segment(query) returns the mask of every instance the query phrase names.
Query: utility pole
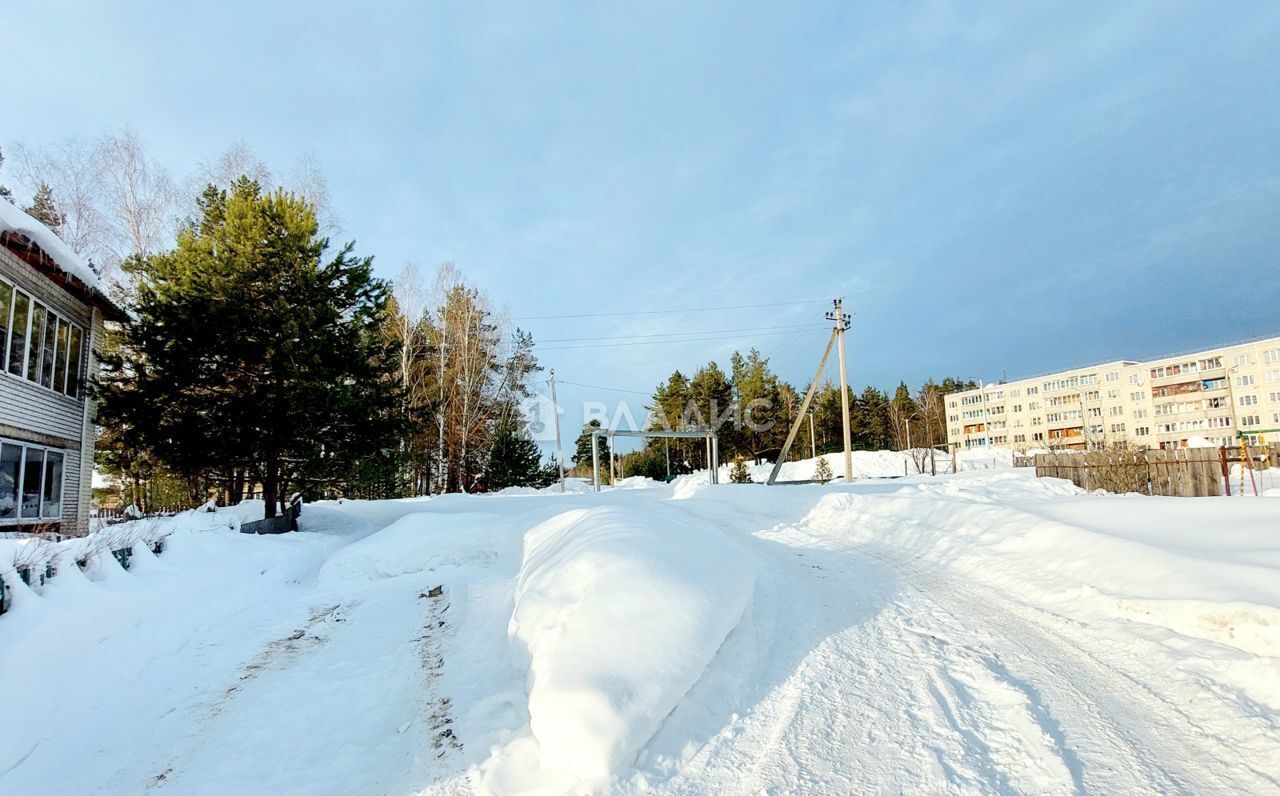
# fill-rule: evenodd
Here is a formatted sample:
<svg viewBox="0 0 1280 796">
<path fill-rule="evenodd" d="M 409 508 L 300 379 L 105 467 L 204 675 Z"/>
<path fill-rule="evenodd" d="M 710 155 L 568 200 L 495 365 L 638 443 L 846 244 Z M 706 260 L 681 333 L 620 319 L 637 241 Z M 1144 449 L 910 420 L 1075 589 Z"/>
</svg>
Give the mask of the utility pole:
<svg viewBox="0 0 1280 796">
<path fill-rule="evenodd" d="M 845 483 L 851 483 L 853 479 L 851 449 L 851 431 L 849 397 L 846 369 L 844 334 L 850 326 L 850 316 L 842 312 L 842 298 L 833 300 L 834 308 L 825 316 L 834 322 L 837 339 L 841 389 L 845 475 Z"/>
<path fill-rule="evenodd" d="M 811 458 L 817 459 L 816 448 L 816 440 L 814 430 L 813 410 L 809 410 L 808 415 L 809 427 L 811 439 Z"/>
<path fill-rule="evenodd" d="M 787 459 L 789 452 L 807 413 L 818 386 L 837 336 L 837 330 L 833 329 L 828 339 L 817 369 L 791 426 L 787 437 L 779 453 L 769 476 L 765 483 L 771 486 L 775 483 L 783 465 Z"/>
<path fill-rule="evenodd" d="M 551 392 L 552 409 L 556 439 L 556 452 L 559 468 L 560 489 L 562 493 L 566 491 L 565 480 L 564 458 L 561 443 L 558 403 L 556 389 L 555 372 L 552 368 L 549 373 L 549 380 Z"/>
</svg>

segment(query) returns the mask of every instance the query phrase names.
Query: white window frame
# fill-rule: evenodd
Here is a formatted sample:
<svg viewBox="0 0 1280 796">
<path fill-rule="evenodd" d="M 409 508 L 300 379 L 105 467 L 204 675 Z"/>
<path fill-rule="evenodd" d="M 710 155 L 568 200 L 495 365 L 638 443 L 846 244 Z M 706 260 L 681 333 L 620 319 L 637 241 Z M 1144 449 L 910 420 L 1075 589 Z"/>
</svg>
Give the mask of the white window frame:
<svg viewBox="0 0 1280 796">
<path fill-rule="evenodd" d="M 87 337 L 86 329 L 36 297 L 33 292 L 4 277 L 0 277 L 0 290 L 10 291 L 11 298 L 6 330 L 0 341 L 0 374 L 32 383 L 55 394 L 78 400 L 82 397 L 86 378 L 81 375 L 85 369 Z M 57 322 L 61 321 L 67 328 L 67 362 L 60 385 L 52 384 L 45 386 L 41 378 L 45 353 L 43 349 L 44 331 L 30 329 L 37 305 L 44 309 L 46 326 L 52 322 L 55 330 L 53 353 L 56 374 L 57 353 L 60 346 L 56 334 Z M 9 371 L 10 347 L 14 326 L 18 292 L 28 299 L 27 321 L 27 339 L 22 354 L 22 373 L 16 374 Z M 77 329 L 80 337 L 80 348 L 76 362 L 76 391 L 72 393 L 66 391 L 70 381 L 72 359 L 70 349 L 70 341 Z M 29 373 L 31 348 L 33 344 L 41 346 L 41 355 L 37 360 L 35 378 Z"/>
<path fill-rule="evenodd" d="M 68 498 L 66 489 L 69 451 L 65 449 L 21 441 L 5 437 L 0 437 L 0 444 L 19 447 L 20 452 L 17 479 L 17 493 L 16 516 L 11 518 L 0 518 L 0 527 L 23 525 L 36 525 L 63 521 L 64 509 Z M 22 517 L 23 486 L 25 479 L 28 449 L 42 451 L 39 491 L 40 499 L 39 517 Z M 62 455 L 61 483 L 59 493 L 59 510 L 57 515 L 46 515 L 44 506 L 46 465 L 50 452 Z"/>
</svg>

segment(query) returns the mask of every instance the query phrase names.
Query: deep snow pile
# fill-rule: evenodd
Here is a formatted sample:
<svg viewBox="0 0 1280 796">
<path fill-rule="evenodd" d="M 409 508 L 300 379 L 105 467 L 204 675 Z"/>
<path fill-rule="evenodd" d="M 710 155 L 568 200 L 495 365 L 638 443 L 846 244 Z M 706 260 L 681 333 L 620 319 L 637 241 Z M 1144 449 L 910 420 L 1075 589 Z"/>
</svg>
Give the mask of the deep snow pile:
<svg viewBox="0 0 1280 796">
<path fill-rule="evenodd" d="M 528 655 L 530 725 L 539 748 L 539 770 L 562 770 L 580 780 L 604 780 L 630 763 L 697 680 L 729 632 L 738 624 L 748 603 L 754 582 L 754 567 L 746 553 L 715 530 L 660 512 L 645 513 L 607 507 L 567 512 L 527 532 L 510 633 Z"/>
</svg>

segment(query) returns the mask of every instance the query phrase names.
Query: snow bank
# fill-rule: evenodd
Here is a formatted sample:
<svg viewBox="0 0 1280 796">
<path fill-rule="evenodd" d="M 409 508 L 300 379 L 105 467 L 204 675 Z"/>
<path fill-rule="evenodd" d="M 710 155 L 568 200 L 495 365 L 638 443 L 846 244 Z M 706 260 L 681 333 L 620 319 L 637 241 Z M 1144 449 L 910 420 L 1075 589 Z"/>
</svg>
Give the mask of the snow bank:
<svg viewBox="0 0 1280 796">
<path fill-rule="evenodd" d="M 573 494 L 585 494 L 593 491 L 592 482 L 588 479 L 577 477 L 566 477 L 563 493 L 559 481 L 545 487 L 522 487 L 516 486 L 503 488 L 492 494 L 507 496 L 514 495 L 536 495 Z"/>
<path fill-rule="evenodd" d="M 530 726 L 539 748 L 537 767 L 562 771 L 581 781 L 602 780 L 628 765 L 698 679 L 730 631 L 738 624 L 751 597 L 755 575 L 751 557 L 719 532 L 656 505 L 645 511 L 610 506 L 569 511 L 527 532 L 509 634 L 527 654 Z"/>
<path fill-rule="evenodd" d="M 805 516 L 799 526 L 824 539 L 861 542 L 885 557 L 942 565 L 969 579 L 1076 621 L 1136 623 L 1194 639 L 1257 656 L 1280 658 L 1280 514 L 1274 501 L 1233 498 L 1191 498 L 1087 494 L 1062 479 L 1038 479 L 1026 470 L 964 475 L 935 482 L 908 484 L 886 494 L 828 493 Z M 1237 677 L 1225 661 L 1214 665 L 1215 676 L 1231 679 L 1262 701 L 1280 709 L 1280 677 L 1258 679 L 1253 660 L 1244 659 Z M 1186 649 L 1180 664 L 1204 666 L 1205 653 Z"/>
<path fill-rule="evenodd" d="M 451 513 L 418 512 L 405 515 L 381 530 L 335 553 L 322 567 L 319 577 L 321 585 L 337 586 L 344 581 L 376 580 L 452 567 L 485 566 L 497 559 L 496 548 L 504 542 L 499 515 L 485 512 Z"/>
<path fill-rule="evenodd" d="M 919 474 L 912 451 L 853 451 L 851 455 L 854 478 L 890 478 Z M 1013 453 L 1010 449 L 993 447 L 985 449 L 963 450 L 957 454 L 959 472 L 1011 468 Z M 821 456 L 784 463 L 779 475 L 779 481 L 807 481 L 813 479 L 818 459 L 825 458 L 833 473 L 839 480 L 843 480 L 843 453 L 839 451 Z M 766 481 L 773 466 L 772 462 L 753 464 L 748 462 L 748 470 L 754 482 L 762 483 Z M 940 474 L 951 472 L 951 454 L 939 451 L 936 455 L 936 466 Z M 721 464 L 720 483 L 728 483 L 733 462 Z M 919 449 L 915 452 L 925 464 L 926 473 L 928 470 L 927 449 Z"/>
</svg>

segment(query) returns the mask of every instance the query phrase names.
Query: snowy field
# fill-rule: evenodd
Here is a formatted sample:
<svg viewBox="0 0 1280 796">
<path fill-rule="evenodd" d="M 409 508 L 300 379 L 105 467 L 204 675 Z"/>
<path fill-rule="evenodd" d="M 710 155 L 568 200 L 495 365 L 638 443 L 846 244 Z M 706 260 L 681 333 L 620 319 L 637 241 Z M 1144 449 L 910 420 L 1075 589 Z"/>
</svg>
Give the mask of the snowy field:
<svg viewBox="0 0 1280 796">
<path fill-rule="evenodd" d="M 705 473 L 662 486 L 638 480 L 602 493 L 511 494 L 308 505 L 301 533 L 265 538 L 237 534 L 235 511 L 179 516 L 159 558 L 138 544 L 129 572 L 101 553 L 84 575 L 72 566 L 34 594 L 0 567 L 14 594 L 13 612 L 0 617 L 0 793 L 315 794 L 1278 793 L 1280 778 L 1280 499 L 1094 496 L 992 460 L 950 477 L 869 478 L 826 486 L 707 485 Z M 858 475 L 900 475 L 901 461 L 863 459 Z M 804 478 L 812 464 L 797 463 L 784 478 Z"/>
</svg>

